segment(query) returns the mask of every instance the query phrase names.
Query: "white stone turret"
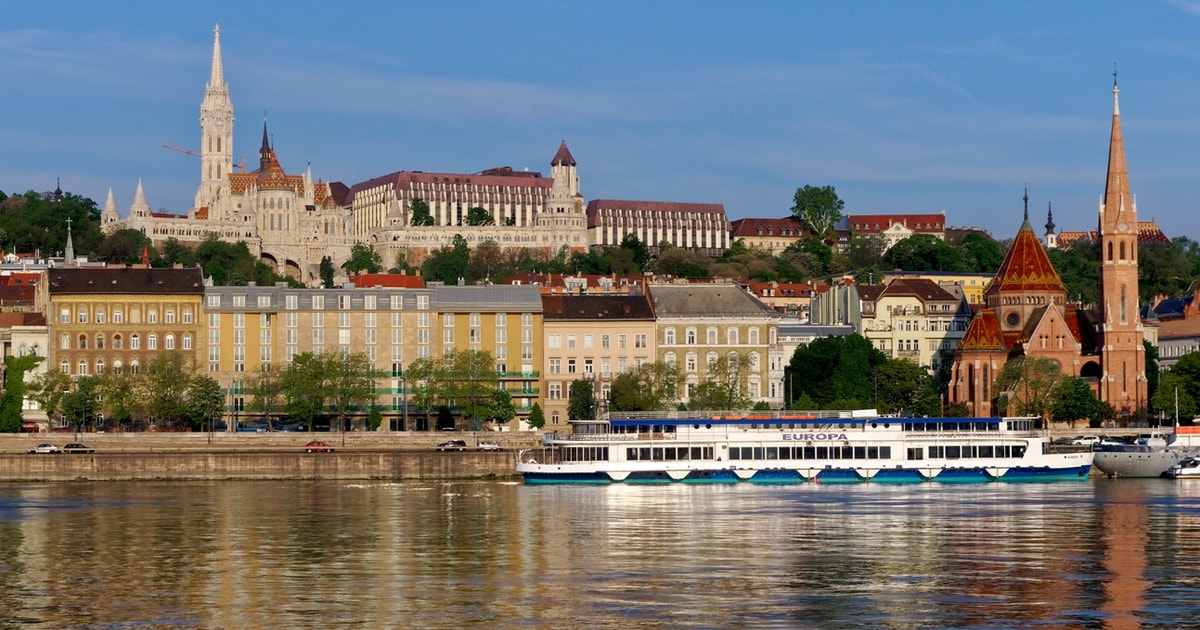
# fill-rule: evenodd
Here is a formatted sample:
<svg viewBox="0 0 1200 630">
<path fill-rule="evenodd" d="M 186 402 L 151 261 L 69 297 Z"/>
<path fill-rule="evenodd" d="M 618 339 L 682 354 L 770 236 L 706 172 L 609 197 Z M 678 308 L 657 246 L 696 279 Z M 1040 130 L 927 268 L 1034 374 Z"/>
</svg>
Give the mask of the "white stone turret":
<svg viewBox="0 0 1200 630">
<path fill-rule="evenodd" d="M 213 208 L 228 174 L 233 171 L 233 132 L 234 116 L 228 88 L 224 80 L 220 41 L 220 30 L 218 24 L 214 30 L 214 41 L 210 79 L 206 86 L 205 96 L 201 106 L 200 118 L 201 134 L 201 182 L 195 199 L 195 209 Z"/>
<path fill-rule="evenodd" d="M 106 201 L 101 214 L 101 227 L 103 228 L 119 221 L 119 214 L 114 199 L 112 188 L 109 187 Z"/>
<path fill-rule="evenodd" d="M 141 179 L 139 178 L 134 201 L 131 205 L 129 214 L 130 218 L 146 218 L 150 216 L 151 209 L 146 200 Z"/>
</svg>

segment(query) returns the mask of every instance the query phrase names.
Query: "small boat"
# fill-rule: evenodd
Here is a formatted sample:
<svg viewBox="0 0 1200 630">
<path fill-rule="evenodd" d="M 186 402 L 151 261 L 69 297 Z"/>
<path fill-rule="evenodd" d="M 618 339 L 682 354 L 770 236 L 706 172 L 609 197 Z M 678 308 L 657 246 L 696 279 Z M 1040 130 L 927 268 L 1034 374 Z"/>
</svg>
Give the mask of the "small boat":
<svg viewBox="0 0 1200 630">
<path fill-rule="evenodd" d="M 569 434 L 544 434 L 542 447 L 521 451 L 515 468 L 528 484 L 625 484 L 720 483 L 792 484 L 808 482 L 824 484 L 908 484 L 934 481 L 947 484 L 1081 480 L 1090 475 L 1094 454 L 1090 447 L 1053 447 L 1047 432 L 1034 429 L 1037 418 L 909 418 L 878 415 L 874 410 L 855 411 L 783 412 L 648 412 L 607 414 L 602 420 L 571 421 Z"/>
<path fill-rule="evenodd" d="M 1162 474 L 1165 477 L 1176 479 L 1200 479 L 1200 460 L 1192 457 L 1188 457 L 1181 460 Z"/>
</svg>

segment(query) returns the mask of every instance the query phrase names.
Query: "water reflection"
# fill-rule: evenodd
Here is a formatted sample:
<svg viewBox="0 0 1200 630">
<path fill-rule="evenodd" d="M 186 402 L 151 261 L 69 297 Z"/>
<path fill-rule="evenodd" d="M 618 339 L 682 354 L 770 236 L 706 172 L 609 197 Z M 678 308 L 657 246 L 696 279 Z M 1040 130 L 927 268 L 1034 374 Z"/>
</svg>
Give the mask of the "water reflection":
<svg viewBox="0 0 1200 630">
<path fill-rule="evenodd" d="M 1154 480 L 1098 480 L 1088 483 L 962 486 L 685 486 L 531 487 L 505 482 L 385 483 L 294 482 L 162 483 L 89 483 L 0 486 L 0 619 L 5 625 L 38 624 L 48 627 L 457 627 L 536 628 L 586 624 L 593 628 L 665 627 L 977 627 L 1132 628 L 1189 625 L 1191 598 L 1200 576 L 1200 484 Z"/>
</svg>

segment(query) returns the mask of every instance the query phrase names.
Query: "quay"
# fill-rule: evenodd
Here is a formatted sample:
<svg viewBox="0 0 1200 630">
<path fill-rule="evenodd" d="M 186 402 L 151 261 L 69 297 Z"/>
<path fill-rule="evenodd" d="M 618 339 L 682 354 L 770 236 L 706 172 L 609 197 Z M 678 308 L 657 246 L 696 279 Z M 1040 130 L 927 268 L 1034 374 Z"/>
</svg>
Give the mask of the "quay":
<svg viewBox="0 0 1200 630">
<path fill-rule="evenodd" d="M 519 450 L 540 444 L 540 433 L 491 432 L 389 433 L 274 433 L 79 433 L 45 433 L 0 435 L 0 482 L 28 482 L 164 480 L 262 480 L 285 479 L 370 480 L 416 480 L 515 477 L 514 468 Z M 52 443 L 59 446 L 78 441 L 96 450 L 91 454 L 30 454 L 26 451 L 40 443 Z M 458 438 L 468 443 L 466 451 L 437 452 L 436 443 Z M 326 442 L 335 448 L 333 453 L 306 453 L 304 447 L 311 439 Z M 476 451 L 477 439 L 497 442 L 503 451 Z"/>
</svg>

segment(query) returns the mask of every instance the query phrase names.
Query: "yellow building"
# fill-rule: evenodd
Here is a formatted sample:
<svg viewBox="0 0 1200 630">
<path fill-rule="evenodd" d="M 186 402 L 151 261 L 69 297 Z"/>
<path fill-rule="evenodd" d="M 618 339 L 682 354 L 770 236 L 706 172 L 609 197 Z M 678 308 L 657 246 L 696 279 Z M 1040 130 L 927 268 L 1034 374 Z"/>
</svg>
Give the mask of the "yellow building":
<svg viewBox="0 0 1200 630">
<path fill-rule="evenodd" d="M 159 269 L 140 267 L 136 268 L 68 268 L 47 270 L 47 281 L 38 283 L 38 304 L 47 314 L 49 333 L 48 364 L 74 377 L 97 374 L 107 369 L 137 372 L 140 366 L 161 353 L 177 351 L 183 353 L 186 365 L 199 366 L 203 348 L 202 299 L 205 291 L 200 269 Z"/>
<path fill-rule="evenodd" d="M 403 372 L 415 359 L 433 357 L 453 349 L 484 349 L 496 358 L 497 371 L 517 410 L 519 420 L 508 425 L 517 430 L 539 395 L 537 364 L 541 346 L 540 302 L 535 287 L 445 287 L 435 282 L 424 288 L 417 276 L 399 286 L 345 284 L 339 289 L 297 289 L 280 284 L 270 287 L 208 287 L 204 295 L 208 371 L 229 393 L 229 411 L 234 421 L 244 417 L 252 398 L 247 389 L 256 373 L 265 366 L 283 371 L 297 354 L 330 352 L 363 353 L 383 376 L 376 382 L 376 403 L 385 418 L 382 430 L 416 429 Z"/>
<path fill-rule="evenodd" d="M 884 271 L 882 281 L 884 285 L 896 279 L 909 279 L 928 280 L 944 288 L 960 286 L 968 304 L 981 305 L 984 301 L 984 293 L 991 284 L 995 274 L 985 273 L 951 272 L 926 272 Z"/>
<path fill-rule="evenodd" d="M 605 407 L 613 380 L 617 375 L 641 364 L 655 361 L 655 323 L 653 307 L 645 294 L 575 295 L 561 293 L 541 296 L 545 322 L 545 413 L 547 431 L 564 430 L 568 419 L 569 393 L 572 382 L 582 379 L 592 382 L 594 395 L 601 409 Z"/>
</svg>

